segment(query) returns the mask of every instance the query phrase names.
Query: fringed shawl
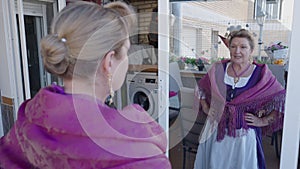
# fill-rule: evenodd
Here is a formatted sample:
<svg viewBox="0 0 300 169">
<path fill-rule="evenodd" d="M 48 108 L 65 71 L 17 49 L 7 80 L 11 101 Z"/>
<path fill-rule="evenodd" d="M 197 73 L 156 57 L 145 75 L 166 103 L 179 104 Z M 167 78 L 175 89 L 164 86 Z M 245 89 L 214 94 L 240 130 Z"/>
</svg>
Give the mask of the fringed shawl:
<svg viewBox="0 0 300 169">
<path fill-rule="evenodd" d="M 277 80 L 268 67 L 264 64 L 259 64 L 253 63 L 258 66 L 262 66 L 262 69 L 260 79 L 255 86 L 237 96 L 232 101 L 226 102 L 226 85 L 224 82 L 224 65 L 229 61 L 224 59 L 224 61 L 215 63 L 204 77 L 198 81 L 198 86 L 206 94 L 206 101 L 210 104 L 210 108 L 208 116 L 208 120 L 218 124 L 217 129 L 218 129 L 217 138 L 218 141 L 222 140 L 227 132 L 228 136 L 236 137 L 236 129 L 242 128 L 247 130 L 249 127 L 244 119 L 245 112 L 249 112 L 259 117 L 263 117 L 269 115 L 274 109 L 276 112 L 276 117 L 274 122 L 266 127 L 262 127 L 263 134 L 274 131 L 282 128 L 283 122 L 283 116 L 285 101 L 285 90 Z M 259 114 L 259 110 L 265 110 L 265 113 Z"/>
<path fill-rule="evenodd" d="M 129 106 L 121 110 L 113 109 L 101 103 L 92 97 L 85 95 L 73 95 L 65 94 L 61 88 L 57 86 L 52 86 L 41 90 L 34 98 L 23 103 L 19 110 L 18 119 L 13 127 L 7 135 L 0 139 L 0 168 L 11 169 L 27 169 L 35 167 L 43 169 L 85 169 L 100 168 L 119 169 L 136 168 L 151 169 L 162 168 L 167 169 L 171 168 L 168 158 L 164 155 L 167 145 L 167 140 L 164 130 L 140 107 L 136 105 Z"/>
</svg>

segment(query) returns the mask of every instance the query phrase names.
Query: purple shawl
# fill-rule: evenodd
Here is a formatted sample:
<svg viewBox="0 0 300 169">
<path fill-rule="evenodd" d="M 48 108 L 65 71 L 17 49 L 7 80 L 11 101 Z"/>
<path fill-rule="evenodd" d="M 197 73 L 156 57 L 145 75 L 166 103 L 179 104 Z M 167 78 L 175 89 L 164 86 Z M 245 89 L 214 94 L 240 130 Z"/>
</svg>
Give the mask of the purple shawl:
<svg viewBox="0 0 300 169">
<path fill-rule="evenodd" d="M 109 169 L 126 169 L 130 168 L 143 169 L 171 168 L 169 161 L 165 155 L 167 144 L 167 140 L 164 130 L 140 107 L 136 105 L 128 106 L 122 110 L 116 110 L 105 105 L 99 102 L 94 98 L 86 95 L 81 95 L 77 94 L 71 95 L 64 93 L 63 89 L 57 86 L 52 86 L 41 90 L 34 98 L 23 103 L 20 108 L 18 114 L 18 119 L 9 133 L 0 139 L 0 168 L 9 169 L 27 169 L 31 168 L 52 169 L 86 169 L 96 168 Z"/>
<path fill-rule="evenodd" d="M 261 64 L 253 63 L 257 66 L 262 66 L 261 77 L 257 84 L 253 87 L 237 96 L 231 101 L 226 101 L 226 85 L 223 80 L 225 72 L 224 64 L 230 61 L 225 59 L 224 61 L 215 63 L 208 72 L 203 78 L 199 80 L 198 85 L 206 94 L 206 100 L 210 105 L 210 109 L 209 113 L 217 112 L 214 117 L 208 116 L 209 120 L 217 122 L 218 126 L 217 140 L 219 141 L 223 139 L 226 133 L 230 136 L 236 137 L 236 129 L 241 128 L 248 129 L 249 127 L 244 119 L 244 113 L 247 112 L 253 113 L 254 115 L 263 117 L 268 115 L 271 111 L 276 110 L 276 117 L 274 122 L 268 126 L 262 128 L 263 135 L 269 132 L 275 131 L 283 127 L 283 114 L 285 102 L 285 89 L 281 85 L 276 79 L 276 78 L 265 64 Z M 267 110 L 264 114 L 260 115 L 257 113 L 261 110 Z M 226 132 L 226 127 L 228 131 Z"/>
</svg>

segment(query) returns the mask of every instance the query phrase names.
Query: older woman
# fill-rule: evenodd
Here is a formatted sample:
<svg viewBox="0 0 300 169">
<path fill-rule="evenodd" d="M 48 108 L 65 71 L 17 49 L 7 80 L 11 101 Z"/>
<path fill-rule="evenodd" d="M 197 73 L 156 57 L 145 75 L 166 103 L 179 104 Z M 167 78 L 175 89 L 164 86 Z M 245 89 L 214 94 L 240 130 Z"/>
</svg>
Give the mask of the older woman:
<svg viewBox="0 0 300 169">
<path fill-rule="evenodd" d="M 229 39 L 230 60 L 225 60 L 215 63 L 209 71 L 207 75 L 199 81 L 197 89 L 197 98 L 201 112 L 207 114 L 207 120 L 200 137 L 200 141 L 194 166 L 195 169 L 241 169 L 265 169 L 265 164 L 262 143 L 262 134 L 282 128 L 285 97 L 285 90 L 277 80 L 268 68 L 267 65 L 254 63 L 251 58 L 254 48 L 254 42 L 252 36 L 247 30 L 241 29 L 241 30 L 232 32 Z"/>
<path fill-rule="evenodd" d="M 131 168 L 142 169 L 171 168 L 165 153 L 167 144 L 166 136 L 163 129 L 140 107 L 136 105 L 127 106 L 122 110 L 117 110 L 108 106 L 112 103 L 114 91 L 120 88 L 124 80 L 128 66 L 128 59 L 127 52 L 130 47 L 129 36 L 131 27 L 136 19 L 133 11 L 126 3 L 114 2 L 102 7 L 97 4 L 77 1 L 69 4 L 53 20 L 51 33 L 42 40 L 41 45 L 44 64 L 47 70 L 63 79 L 64 87 L 54 85 L 41 89 L 34 98 L 24 102 L 19 109 L 17 121 L 9 133 L 0 140 L 0 168 L 9 169 L 30 168 L 53 169 L 85 169 L 98 168 L 120 169 Z"/>
</svg>

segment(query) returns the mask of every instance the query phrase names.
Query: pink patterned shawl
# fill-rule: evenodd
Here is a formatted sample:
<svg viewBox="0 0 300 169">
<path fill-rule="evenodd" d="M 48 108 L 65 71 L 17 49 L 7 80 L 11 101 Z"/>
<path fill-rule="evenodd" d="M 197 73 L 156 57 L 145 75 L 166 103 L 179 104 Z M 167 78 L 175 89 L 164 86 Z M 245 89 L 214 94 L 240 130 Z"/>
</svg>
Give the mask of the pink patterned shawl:
<svg viewBox="0 0 300 169">
<path fill-rule="evenodd" d="M 217 140 L 219 141 L 223 139 L 226 133 L 230 136 L 236 137 L 236 129 L 241 128 L 248 129 L 250 126 L 247 125 L 244 119 L 244 112 L 250 112 L 260 117 L 259 110 L 267 110 L 262 116 L 268 115 L 272 110 L 276 110 L 276 118 L 274 122 L 268 126 L 262 128 L 263 135 L 269 132 L 275 131 L 283 127 L 283 116 L 285 101 L 285 89 L 281 85 L 276 79 L 276 78 L 268 68 L 267 65 L 253 63 L 258 66 L 262 66 L 261 78 L 255 86 L 244 92 L 229 102 L 226 101 L 226 85 L 224 82 L 224 64 L 229 60 L 223 60 L 225 61 L 215 63 L 208 72 L 198 83 L 199 88 L 205 92 L 206 96 L 206 100 L 210 105 L 210 113 L 217 112 L 217 113 L 212 119 L 212 116 L 208 116 L 210 121 L 216 121 L 218 125 L 217 127 L 218 129 Z"/>
<path fill-rule="evenodd" d="M 9 133 L 0 140 L 0 168 L 9 169 L 28 169 L 32 168 L 51 169 L 89 169 L 93 168 L 102 169 L 155 169 L 159 168 L 167 169 L 171 168 L 169 161 L 164 153 L 166 151 L 167 141 L 164 131 L 142 108 L 136 105 L 130 106 L 118 111 L 100 103 L 92 97 L 84 95 L 69 95 L 64 93 L 62 88 L 55 86 L 42 89 L 34 98 L 23 103 L 19 110 L 18 119 Z"/>
</svg>

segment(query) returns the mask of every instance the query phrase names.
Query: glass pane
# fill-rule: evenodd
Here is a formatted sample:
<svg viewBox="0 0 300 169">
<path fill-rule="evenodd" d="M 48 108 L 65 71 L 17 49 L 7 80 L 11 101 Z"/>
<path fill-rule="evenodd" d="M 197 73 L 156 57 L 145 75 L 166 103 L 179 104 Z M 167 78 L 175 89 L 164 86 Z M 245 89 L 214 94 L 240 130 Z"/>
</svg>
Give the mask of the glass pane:
<svg viewBox="0 0 300 169">
<path fill-rule="evenodd" d="M 170 1 L 170 11 L 175 17 L 175 22 L 170 27 L 170 64 L 170 75 L 175 77 L 172 79 L 170 76 L 170 90 L 176 87 L 173 83 L 177 83 L 177 86 L 182 86 L 193 90 L 197 84 L 198 80 L 202 78 L 207 72 L 212 64 L 223 59 L 230 59 L 230 54 L 225 42 L 230 32 L 241 28 L 246 29 L 253 35 L 255 46 L 252 56 L 256 59 L 262 57 L 262 63 L 268 64 L 272 72 L 283 87 L 285 86 L 287 71 L 285 66 L 269 60 L 270 58 L 266 50 L 270 46 L 274 44 L 280 44 L 284 46 L 290 46 L 291 31 L 291 27 L 285 26 L 291 24 L 291 19 L 287 18 L 277 22 L 272 22 L 266 21 L 259 25 L 256 20 L 257 12 L 268 9 L 272 6 L 272 17 L 278 19 L 280 12 L 279 4 L 265 4 L 265 1 L 260 0 L 252 1 L 242 1 L 237 4 L 236 1 L 220 1 L 175 1 Z M 170 148 L 170 158 L 173 166 L 181 166 L 187 168 L 193 168 L 197 150 L 194 146 L 188 147 L 185 138 L 185 134 L 180 141 L 173 138 L 171 132 L 170 135 Z M 282 134 L 282 130 L 262 137 L 267 168 L 278 168 Z M 201 72 L 197 67 L 190 68 L 187 66 L 180 67 L 183 61 L 186 66 L 190 61 L 186 58 L 182 59 L 183 56 L 190 56 L 202 59 L 207 69 Z M 196 122 L 199 117 L 200 123 L 205 121 L 201 117 L 193 116 L 193 111 L 192 107 L 185 107 L 184 110 L 180 110 L 178 117 L 171 124 L 170 128 L 175 128 L 176 120 L 180 120 L 180 114 L 184 111 L 184 115 L 188 114 L 193 117 L 192 123 Z M 194 92 L 184 96 L 186 100 L 194 101 Z M 179 69 L 178 76 L 174 75 L 173 66 L 175 62 Z M 185 154 L 182 158 L 178 158 L 178 149 L 181 149 Z M 193 140 L 196 144 L 201 132 L 198 132 L 199 135 Z M 285 11 L 285 14 L 291 16 L 290 11 Z M 179 87 L 179 94 L 184 93 Z M 179 104 L 184 103 L 184 99 L 181 99 Z M 260 37 L 263 43 L 258 43 Z M 195 52 L 195 56 L 191 54 L 191 51 Z M 290 8 L 293 6 L 285 6 L 285 8 Z M 191 125 L 191 130 L 195 129 Z M 235 6 L 234 11 L 231 7 Z M 267 14 L 268 10 L 263 12 Z M 271 141 L 274 144 L 270 145 Z"/>
<path fill-rule="evenodd" d="M 27 58 L 29 74 L 30 89 L 31 97 L 33 97 L 39 90 L 43 84 L 43 75 L 41 70 L 39 52 L 40 52 L 38 49 L 39 43 L 38 39 L 42 38 L 41 37 L 41 29 L 39 29 L 41 26 L 41 17 L 28 16 L 24 16 L 25 30 L 26 38 Z M 39 37 L 36 35 L 40 35 Z"/>
<path fill-rule="evenodd" d="M 23 64 L 19 66 L 23 67 L 24 66 L 28 68 L 29 79 L 25 79 L 22 76 L 23 82 L 29 80 L 30 96 L 32 97 L 38 92 L 40 88 L 46 86 L 50 84 L 54 81 L 58 82 L 58 78 L 51 75 L 44 70 L 43 62 L 40 51 L 40 44 L 41 38 L 47 34 L 50 30 L 50 25 L 55 12 L 54 9 L 57 7 L 53 7 L 55 3 L 37 3 L 37 4 L 30 2 L 24 2 L 24 20 L 25 34 L 24 34 L 26 42 L 26 52 L 27 58 L 24 58 L 24 56 L 20 56 L 22 61 L 22 59 L 27 59 L 27 65 L 23 65 L 24 61 L 20 63 Z M 19 24 L 19 20 L 18 19 L 19 15 L 17 11 L 17 16 L 18 36 L 20 40 Z M 21 49 L 21 43 L 20 45 L 20 51 Z M 24 88 L 24 82 L 22 87 Z M 19 53 L 22 55 L 22 52 Z"/>
</svg>

